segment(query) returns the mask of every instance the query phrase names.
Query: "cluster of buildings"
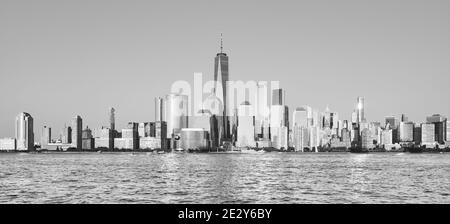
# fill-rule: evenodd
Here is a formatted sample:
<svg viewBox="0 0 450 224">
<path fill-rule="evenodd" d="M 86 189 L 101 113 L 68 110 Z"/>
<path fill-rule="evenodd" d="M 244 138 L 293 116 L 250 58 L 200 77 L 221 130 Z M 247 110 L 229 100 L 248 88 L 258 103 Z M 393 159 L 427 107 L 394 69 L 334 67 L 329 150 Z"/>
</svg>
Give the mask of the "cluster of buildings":
<svg viewBox="0 0 450 224">
<path fill-rule="evenodd" d="M 223 51 L 221 45 L 221 51 L 215 56 L 214 77 L 216 85 L 209 96 L 203 101 L 201 109 L 192 114 L 190 110 L 190 98 L 180 93 L 173 93 L 155 99 L 155 120 L 151 122 L 129 122 L 124 130 L 116 130 L 115 119 L 115 108 L 109 110 L 109 126 L 92 130 L 87 127 L 83 130 L 83 120 L 79 115 L 73 118 L 70 126 L 65 126 L 57 138 L 53 139 L 51 127 L 43 126 L 39 143 L 35 143 L 32 115 L 23 112 L 17 116 L 15 138 L 0 139 L 0 151 L 24 151 L 37 149 L 54 151 L 83 150 L 172 150 L 195 151 L 212 151 L 252 149 L 267 149 L 283 151 L 311 152 L 326 151 L 345 151 L 352 148 L 393 150 L 408 147 L 442 148 L 449 147 L 450 124 L 446 117 L 437 114 L 427 117 L 425 123 L 413 123 L 403 114 L 399 120 L 394 116 L 387 116 L 384 122 L 368 122 L 365 116 L 365 99 L 359 96 L 350 120 L 342 120 L 337 112 L 332 111 L 327 107 L 323 112 L 307 106 L 297 107 L 290 116 L 288 107 L 285 103 L 285 91 L 277 87 L 268 91 L 268 82 L 256 82 L 255 93 L 252 97 L 253 103 L 246 99 L 237 105 L 229 105 L 230 90 L 227 84 L 229 80 L 229 58 Z"/>
</svg>

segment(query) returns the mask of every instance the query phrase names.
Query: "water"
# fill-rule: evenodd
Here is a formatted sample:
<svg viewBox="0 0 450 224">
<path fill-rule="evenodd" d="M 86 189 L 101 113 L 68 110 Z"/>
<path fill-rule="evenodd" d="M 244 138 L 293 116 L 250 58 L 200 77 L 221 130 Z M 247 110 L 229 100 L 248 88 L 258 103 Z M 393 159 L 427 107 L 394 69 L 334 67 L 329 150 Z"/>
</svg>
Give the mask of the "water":
<svg viewBox="0 0 450 224">
<path fill-rule="evenodd" d="M 137 154 L 125 153 L 56 153 L 54 154 L 0 154 L 0 203 L 195 203 L 360 203 L 450 203 L 450 154 L 373 153 L 369 154 L 330 153 L 316 154 L 275 153 L 253 154 L 153 154 L 141 153 Z"/>
</svg>

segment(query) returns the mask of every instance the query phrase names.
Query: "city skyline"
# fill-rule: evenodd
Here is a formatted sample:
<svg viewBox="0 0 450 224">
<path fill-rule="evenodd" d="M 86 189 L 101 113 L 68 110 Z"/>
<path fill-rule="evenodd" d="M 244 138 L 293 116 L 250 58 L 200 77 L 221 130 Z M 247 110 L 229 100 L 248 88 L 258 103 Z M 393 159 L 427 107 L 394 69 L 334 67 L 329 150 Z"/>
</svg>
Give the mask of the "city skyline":
<svg viewBox="0 0 450 224">
<path fill-rule="evenodd" d="M 424 122 L 427 116 L 437 113 L 449 117 L 450 106 L 437 96 L 449 96 L 450 90 L 444 85 L 450 81 L 448 62 L 450 49 L 449 15 L 432 4 L 422 5 L 420 1 L 405 5 L 406 10 L 393 12 L 389 10 L 402 5 L 400 1 L 395 1 L 390 9 L 381 9 L 382 3 L 370 3 L 369 7 L 373 7 L 383 13 L 362 15 L 365 7 L 355 1 L 352 12 L 337 6 L 339 10 L 326 16 L 328 11 L 315 3 L 290 3 L 285 6 L 277 3 L 275 10 L 287 7 L 286 15 L 268 23 L 269 32 L 255 22 L 271 7 L 263 2 L 261 12 L 250 11 L 251 4 L 245 3 L 235 17 L 254 15 L 253 19 L 242 25 L 235 20 L 218 23 L 217 27 L 209 28 L 196 17 L 188 18 L 186 22 L 201 22 L 190 32 L 173 22 L 177 19 L 168 21 L 166 25 L 173 25 L 173 30 L 158 30 L 154 33 L 144 29 L 145 25 L 154 23 L 144 18 L 160 15 L 152 8 L 153 15 L 148 15 L 138 7 L 127 5 L 127 10 L 135 11 L 137 15 L 112 26 L 109 19 L 122 10 L 119 3 L 114 3 L 103 13 L 96 11 L 97 1 L 90 8 L 82 9 L 82 3 L 71 3 L 73 7 L 66 16 L 62 14 L 67 8 L 55 1 L 52 7 L 61 10 L 50 13 L 31 2 L 22 10 L 17 10 L 18 4 L 6 1 L 0 11 L 6 19 L 0 21 L 0 26 L 6 33 L 0 44 L 4 51 L 0 51 L 0 101 L 2 106 L 0 120 L 0 137 L 14 137 L 14 116 L 23 111 L 33 114 L 36 137 L 43 126 L 50 126 L 54 130 L 60 130 L 77 114 L 83 117 L 83 122 L 93 127 L 109 126 L 106 109 L 112 106 L 119 112 L 116 119 L 117 129 L 124 128 L 129 120 L 150 121 L 155 117 L 154 97 L 166 95 L 171 84 L 177 80 L 191 81 L 193 72 L 202 72 L 205 77 L 213 77 L 213 55 L 219 52 L 219 33 L 224 32 L 224 50 L 230 57 L 230 80 L 279 80 L 282 88 L 287 92 L 286 104 L 291 115 L 295 108 L 306 105 L 322 110 L 327 105 L 343 119 L 350 120 L 355 96 L 366 96 L 366 116 L 371 121 L 383 121 L 385 116 L 406 114 L 414 122 Z M 307 22 L 289 22 L 290 17 L 297 19 L 307 19 L 316 25 L 323 25 L 323 29 L 317 30 Z M 294 12 L 288 6 L 302 11 L 313 8 L 324 9 L 317 14 Z M 284 22 L 289 26 L 299 25 L 303 32 L 275 26 Z M 93 31 L 97 26 L 88 23 L 88 18 L 107 26 L 103 30 Z M 219 16 L 204 12 L 206 17 L 216 22 L 223 12 L 216 12 Z M 203 12 L 200 4 L 186 7 L 194 12 Z M 85 12 L 87 20 L 77 21 L 76 12 Z M 38 30 L 40 22 L 47 22 L 48 29 Z M 32 15 L 27 10 L 33 6 L 41 10 Z M 154 43 L 174 46 L 166 51 Z M 48 21 L 57 18 L 70 24 L 66 27 L 56 21 Z M 116 27 L 123 31 L 122 36 L 113 36 Z M 126 27 L 124 23 L 139 21 L 135 27 Z M 27 32 L 37 33 L 32 40 L 25 36 Z M 377 32 L 383 32 L 390 41 L 377 36 Z M 370 25 L 359 24 L 357 18 L 361 18 Z M 243 30 L 245 26 L 254 27 L 253 32 Z M 338 18 L 336 23 L 328 24 L 334 16 Z M 335 32 L 333 37 L 325 38 L 328 32 Z M 333 28 L 332 24 L 339 25 L 344 31 Z M 425 12 L 423 16 L 411 17 L 419 12 Z M 33 27 L 31 21 L 36 21 L 38 26 Z M 72 34 L 80 40 L 68 38 Z M 152 85 L 157 78 L 160 85 Z M 130 96 L 134 98 L 136 102 L 129 101 Z M 104 39 L 105 43 L 94 46 Z M 234 7 L 234 3 L 230 3 L 227 7 Z M 151 5 L 140 5 L 147 9 Z M 163 9 L 169 6 L 160 4 Z"/>
</svg>

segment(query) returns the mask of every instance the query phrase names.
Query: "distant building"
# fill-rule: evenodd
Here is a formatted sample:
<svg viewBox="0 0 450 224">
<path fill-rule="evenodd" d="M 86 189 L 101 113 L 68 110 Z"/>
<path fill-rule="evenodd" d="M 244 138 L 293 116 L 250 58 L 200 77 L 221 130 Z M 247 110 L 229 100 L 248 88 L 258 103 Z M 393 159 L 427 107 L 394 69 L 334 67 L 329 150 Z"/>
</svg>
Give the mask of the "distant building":
<svg viewBox="0 0 450 224">
<path fill-rule="evenodd" d="M 162 142 L 161 138 L 151 137 L 143 137 L 139 139 L 139 143 L 140 149 L 150 149 L 154 150 L 157 149 L 161 149 L 162 147 L 161 142 L 162 144 Z"/>
<path fill-rule="evenodd" d="M 188 127 L 188 122 L 187 118 L 189 115 L 188 111 L 189 107 L 188 102 L 188 95 L 172 94 L 168 94 L 165 99 L 165 105 L 167 128 L 167 135 L 166 137 L 170 139 L 174 135 L 179 134 L 181 129 Z"/>
<path fill-rule="evenodd" d="M 362 130 L 361 135 L 361 148 L 364 149 L 372 149 L 374 148 L 373 139 L 372 139 L 370 130 L 367 128 L 366 128 Z"/>
<path fill-rule="evenodd" d="M 447 126 L 446 141 L 449 141 L 450 143 L 450 120 L 447 120 L 446 126 Z"/>
<path fill-rule="evenodd" d="M 66 124 L 62 131 L 61 136 L 61 142 L 64 144 L 71 144 L 72 142 L 72 128 L 70 126 L 66 126 Z"/>
<path fill-rule="evenodd" d="M 410 122 L 401 122 L 399 126 L 399 134 L 400 142 L 413 142 L 414 140 L 414 123 Z"/>
<path fill-rule="evenodd" d="M 416 145 L 420 145 L 422 140 L 422 128 L 420 124 L 415 124 L 414 127 L 414 144 Z"/>
<path fill-rule="evenodd" d="M 434 138 L 436 142 L 440 144 L 444 144 L 446 140 L 447 130 L 447 118 L 438 114 L 436 114 L 426 118 L 427 123 L 431 123 L 434 124 L 435 130 L 434 129 L 435 136 Z"/>
<path fill-rule="evenodd" d="M 115 129 L 115 109 L 112 107 L 111 107 L 109 112 L 110 112 L 109 114 L 110 128 L 114 133 Z"/>
<path fill-rule="evenodd" d="M 41 137 L 41 149 L 45 149 L 47 148 L 49 143 L 51 143 L 52 139 L 51 132 L 51 128 L 46 126 L 44 126 L 42 130 Z"/>
<path fill-rule="evenodd" d="M 29 114 L 24 112 L 24 113 L 19 114 L 16 118 L 16 128 L 15 132 L 16 134 L 16 138 L 17 150 L 34 150 L 34 129 L 33 125 L 34 121 L 32 116 Z"/>
<path fill-rule="evenodd" d="M 435 124 L 431 123 L 424 123 L 421 125 L 422 139 L 421 141 L 422 145 L 428 145 L 435 144 Z"/>
<path fill-rule="evenodd" d="M 236 146 L 239 147 L 256 147 L 255 134 L 255 118 L 253 109 L 249 102 L 246 101 L 241 104 L 238 109 L 237 135 L 237 139 Z"/>
<path fill-rule="evenodd" d="M 391 129 L 384 129 L 386 130 L 382 130 L 381 135 L 381 141 L 380 145 L 385 147 L 384 148 L 394 145 L 393 144 L 393 130 Z"/>
<path fill-rule="evenodd" d="M 80 116 L 76 116 L 73 120 L 72 118 L 72 146 L 77 149 L 80 150 L 82 149 L 82 119 Z"/>
<path fill-rule="evenodd" d="M 399 124 L 399 123 L 398 119 L 394 116 L 389 116 L 385 117 L 385 123 L 386 125 L 389 124 L 390 128 L 395 129 L 397 129 Z"/>
<path fill-rule="evenodd" d="M 357 119 L 358 123 L 365 122 L 366 122 L 365 113 L 365 101 L 364 97 L 358 97 L 357 100 Z"/>
<path fill-rule="evenodd" d="M 16 150 L 17 146 L 16 145 L 16 139 L 12 138 L 2 138 L 4 139 L 0 139 L 0 151 L 12 151 Z"/>
<path fill-rule="evenodd" d="M 100 129 L 96 130 L 95 143 L 95 147 L 99 149 L 114 149 L 114 134 L 112 129 L 103 127 Z"/>
<path fill-rule="evenodd" d="M 199 128 L 200 129 L 194 128 L 185 128 L 181 130 L 180 148 L 186 150 L 201 151 L 205 151 L 209 150 L 210 146 L 209 135 L 208 137 L 208 132 L 203 129 Z"/>
<path fill-rule="evenodd" d="M 95 141 L 93 137 L 91 129 L 90 129 L 87 127 L 86 129 L 82 131 L 82 149 L 85 150 L 94 150 L 95 148 Z"/>
<path fill-rule="evenodd" d="M 309 137 L 309 133 L 308 128 L 304 126 L 305 127 L 295 125 L 293 129 L 293 146 L 297 152 L 304 152 L 305 148 L 308 148 L 309 146 L 309 142 L 310 138 Z"/>
</svg>

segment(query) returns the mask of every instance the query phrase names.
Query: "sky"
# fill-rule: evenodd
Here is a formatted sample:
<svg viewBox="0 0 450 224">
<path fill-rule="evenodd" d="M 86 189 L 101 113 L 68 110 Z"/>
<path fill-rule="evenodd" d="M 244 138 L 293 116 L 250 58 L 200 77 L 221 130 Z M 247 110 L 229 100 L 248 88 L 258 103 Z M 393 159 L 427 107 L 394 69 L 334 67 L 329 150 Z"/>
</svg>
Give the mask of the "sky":
<svg viewBox="0 0 450 224">
<path fill-rule="evenodd" d="M 108 124 L 108 107 L 116 107 L 116 126 L 120 129 L 130 121 L 154 121 L 154 98 L 170 93 L 171 84 L 178 80 L 193 82 L 193 73 L 199 72 L 212 80 L 215 54 L 219 51 L 220 33 L 224 36 L 224 50 L 229 56 L 230 80 L 251 80 L 280 81 L 280 85 L 286 92 L 286 103 L 292 109 L 306 104 L 323 111 L 327 105 L 343 119 L 350 119 L 358 96 L 364 96 L 366 101 L 366 118 L 371 121 L 383 121 L 385 116 L 405 114 L 413 121 L 422 122 L 426 116 L 436 113 L 449 117 L 450 73 L 450 0 L 358 0 L 264 1 L 204 0 L 177 1 L 57 0 L 0 0 L 0 137 L 14 137 L 15 117 L 21 112 L 29 112 L 35 118 L 35 132 L 38 136 L 43 125 L 52 127 L 54 136 L 77 115 L 83 116 L 84 127 L 96 128 Z"/>
</svg>

